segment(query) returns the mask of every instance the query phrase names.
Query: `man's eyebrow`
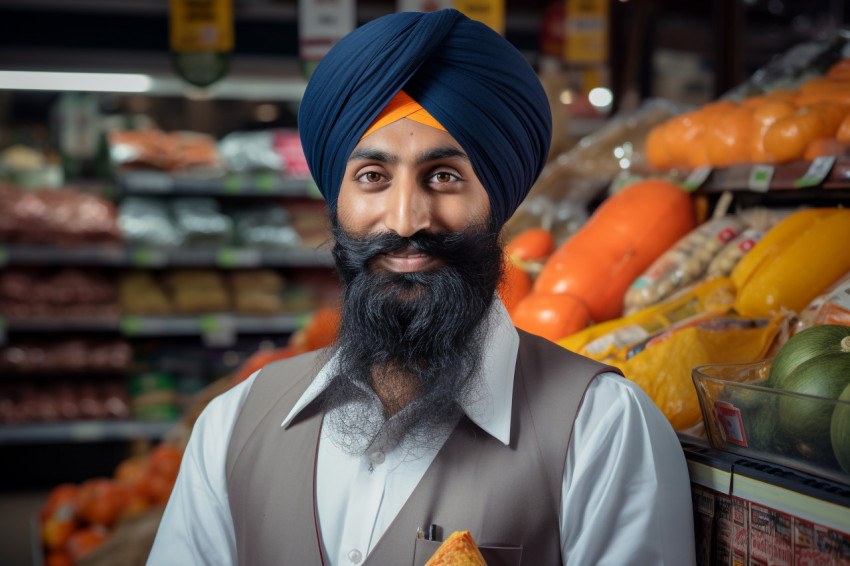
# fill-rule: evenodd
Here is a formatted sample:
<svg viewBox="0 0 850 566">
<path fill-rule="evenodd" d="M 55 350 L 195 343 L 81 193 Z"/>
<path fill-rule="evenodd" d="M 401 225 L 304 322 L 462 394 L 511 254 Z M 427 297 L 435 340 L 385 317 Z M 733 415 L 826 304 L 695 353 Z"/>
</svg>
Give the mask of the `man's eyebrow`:
<svg viewBox="0 0 850 566">
<path fill-rule="evenodd" d="M 379 161 L 391 164 L 396 164 L 398 161 L 398 156 L 373 148 L 367 148 L 355 149 L 348 159 L 348 162 L 359 160 Z"/>
<path fill-rule="evenodd" d="M 468 155 L 462 150 L 452 146 L 447 146 L 445 147 L 440 147 L 427 150 L 420 155 L 417 160 L 418 165 L 433 161 L 445 159 L 459 158 L 470 162 Z"/>
</svg>

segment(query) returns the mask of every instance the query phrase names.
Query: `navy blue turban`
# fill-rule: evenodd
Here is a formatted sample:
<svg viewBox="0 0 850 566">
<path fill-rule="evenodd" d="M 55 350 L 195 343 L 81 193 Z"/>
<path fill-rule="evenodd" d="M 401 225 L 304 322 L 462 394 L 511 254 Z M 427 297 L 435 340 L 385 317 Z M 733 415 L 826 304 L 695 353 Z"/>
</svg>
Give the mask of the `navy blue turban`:
<svg viewBox="0 0 850 566">
<path fill-rule="evenodd" d="M 488 193 L 493 217 L 501 225 L 510 217 L 527 194 L 546 162 L 551 138 L 551 110 L 541 84 L 523 55 L 495 31 L 451 8 L 429 13 L 410 12 L 387 15 L 365 24 L 342 39 L 318 65 L 307 86 L 299 111 L 299 133 L 311 174 L 333 212 L 349 156 L 370 124 L 401 88 L 443 125 L 469 155 L 472 166 Z"/>
</svg>

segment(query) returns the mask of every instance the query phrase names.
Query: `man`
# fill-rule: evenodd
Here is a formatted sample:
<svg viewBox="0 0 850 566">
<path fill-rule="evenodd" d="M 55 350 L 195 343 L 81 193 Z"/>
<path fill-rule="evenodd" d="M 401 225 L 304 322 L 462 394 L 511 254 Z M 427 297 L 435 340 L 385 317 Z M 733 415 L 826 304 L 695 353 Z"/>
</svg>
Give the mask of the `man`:
<svg viewBox="0 0 850 566">
<path fill-rule="evenodd" d="M 514 328 L 495 291 L 502 270 L 498 231 L 524 198 L 545 163 L 552 125 L 547 100 L 530 66 L 499 34 L 451 9 L 427 14 L 396 14 L 373 21 L 344 38 L 318 66 L 302 101 L 298 125 L 313 177 L 329 204 L 335 243 L 334 256 L 344 287 L 340 333 L 334 347 L 270 365 L 210 404 L 196 424 L 149 560 L 149 564 L 423 564 L 452 531 L 470 530 L 489 564 L 661 564 L 688 565 L 695 561 L 688 475 L 681 448 L 668 422 L 643 392 L 616 372 Z"/>
</svg>

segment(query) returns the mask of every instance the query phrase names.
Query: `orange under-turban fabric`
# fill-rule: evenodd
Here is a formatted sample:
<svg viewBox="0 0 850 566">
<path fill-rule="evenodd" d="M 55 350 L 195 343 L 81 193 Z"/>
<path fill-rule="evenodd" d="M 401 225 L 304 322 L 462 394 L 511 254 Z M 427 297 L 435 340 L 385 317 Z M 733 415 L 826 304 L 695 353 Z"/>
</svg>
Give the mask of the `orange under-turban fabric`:
<svg viewBox="0 0 850 566">
<path fill-rule="evenodd" d="M 432 115 L 402 90 L 391 99 L 375 119 L 363 135 L 361 139 L 376 131 L 376 130 L 403 118 L 407 118 L 426 125 L 445 131 L 447 131 Z"/>
</svg>

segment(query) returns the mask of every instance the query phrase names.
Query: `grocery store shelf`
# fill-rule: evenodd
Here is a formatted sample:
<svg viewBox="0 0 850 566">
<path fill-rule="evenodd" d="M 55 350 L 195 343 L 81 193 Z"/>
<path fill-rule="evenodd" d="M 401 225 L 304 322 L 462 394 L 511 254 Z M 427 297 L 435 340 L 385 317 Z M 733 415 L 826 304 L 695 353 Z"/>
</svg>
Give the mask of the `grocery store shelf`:
<svg viewBox="0 0 850 566">
<path fill-rule="evenodd" d="M 311 179 L 286 177 L 275 173 L 259 173 L 229 174 L 219 177 L 199 177 L 174 175 L 160 171 L 141 171 L 126 171 L 118 174 L 117 181 L 119 187 L 127 194 L 175 194 L 208 195 L 259 196 L 304 197 L 319 198 L 322 196 Z"/>
<path fill-rule="evenodd" d="M 40 332 L 63 331 L 92 332 L 119 332 L 128 337 L 180 336 L 211 335 L 225 331 L 237 334 L 288 333 L 298 330 L 308 313 L 294 313 L 277 315 L 255 316 L 226 313 L 217 313 L 194 316 L 168 315 L 162 316 L 126 315 L 114 317 L 42 318 L 14 319 L 0 319 L 0 325 L 8 332 Z"/>
<path fill-rule="evenodd" d="M 0 246 L 0 268 L 9 265 L 75 265 L 151 268 L 168 267 L 209 267 L 232 268 L 287 267 L 330 267 L 333 263 L 330 251 L 311 248 L 277 249 L 263 248 L 215 247 L 157 248 L 153 247 L 112 245 L 107 244 L 64 247 L 45 245 L 25 245 L 9 244 Z"/>
<path fill-rule="evenodd" d="M 159 439 L 174 427 L 175 422 L 109 421 L 76 421 L 64 423 L 48 423 L 13 425 L 4 426 L 0 427 L 0 445 L 27 444 L 71 443 L 89 443 L 109 441 L 119 441 L 141 439 Z"/>
<path fill-rule="evenodd" d="M 779 195 L 785 198 L 795 197 L 808 200 L 838 200 L 847 199 L 850 194 L 850 157 L 824 157 L 814 161 L 797 161 L 779 164 L 742 164 L 712 170 L 697 191 L 706 194 L 728 191 L 739 193 L 757 193 Z M 759 175 L 764 179 L 764 183 L 758 182 Z"/>
</svg>

